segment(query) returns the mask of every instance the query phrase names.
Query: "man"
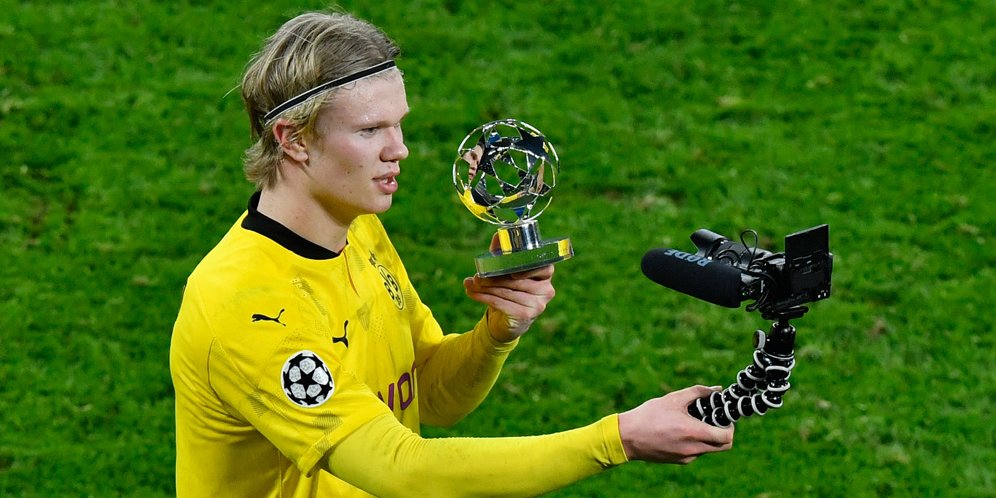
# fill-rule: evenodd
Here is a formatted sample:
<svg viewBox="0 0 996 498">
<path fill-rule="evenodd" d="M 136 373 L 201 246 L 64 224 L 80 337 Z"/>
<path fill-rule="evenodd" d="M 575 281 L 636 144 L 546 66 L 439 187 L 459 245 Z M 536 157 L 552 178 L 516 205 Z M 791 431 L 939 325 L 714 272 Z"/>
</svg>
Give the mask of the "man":
<svg viewBox="0 0 996 498">
<path fill-rule="evenodd" d="M 272 36 L 246 69 L 241 89 L 256 142 L 246 153 L 246 174 L 258 186 L 247 210 L 189 277 L 173 334 L 169 361 L 176 393 L 177 447 L 177 491 L 179 496 L 385 496 L 536 495 L 633 459 L 685 463 L 704 453 L 730 448 L 733 429 L 717 429 L 695 420 L 685 412 L 689 402 L 711 391 L 703 387 L 688 388 L 572 431 L 535 437 L 475 439 L 425 439 L 418 436 L 420 424 L 451 425 L 475 408 L 490 391 L 506 357 L 554 295 L 552 266 L 499 278 L 467 278 L 464 283 L 467 296 L 488 306 L 485 314 L 471 332 L 445 335 L 416 293 L 376 214 L 387 211 L 399 186 L 400 162 L 408 156 L 400 125 L 408 110 L 403 77 L 394 64 L 399 49 L 378 28 L 344 14 L 307 13 L 291 20 Z"/>
</svg>

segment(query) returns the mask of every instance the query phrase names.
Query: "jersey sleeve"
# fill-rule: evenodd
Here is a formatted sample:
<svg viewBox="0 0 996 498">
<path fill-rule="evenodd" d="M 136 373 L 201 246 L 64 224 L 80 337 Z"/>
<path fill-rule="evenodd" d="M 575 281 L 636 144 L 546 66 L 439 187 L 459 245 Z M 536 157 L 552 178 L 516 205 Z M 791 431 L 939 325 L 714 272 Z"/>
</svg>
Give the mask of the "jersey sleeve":
<svg viewBox="0 0 996 498">
<path fill-rule="evenodd" d="M 611 415 L 589 426 L 549 435 L 505 438 L 455 438 L 427 439 L 419 437 L 389 417 L 378 417 L 350 435 L 331 451 L 327 463 L 330 472 L 369 493 L 382 497 L 405 496 L 534 496 L 547 493 L 627 461 L 619 435 L 618 415 Z"/>
<path fill-rule="evenodd" d="M 234 316 L 222 316 L 210 322 L 233 327 L 215 334 L 208 357 L 208 374 L 210 386 L 234 414 L 260 433 L 305 474 L 310 475 L 327 452 L 345 437 L 373 418 L 390 412 L 371 390 L 351 372 L 343 368 L 339 358 L 321 324 L 329 322 L 327 317 L 317 316 L 314 307 L 302 302 L 288 304 L 282 317 L 283 323 L 297 324 L 285 332 L 278 322 L 255 327 L 236 324 L 249 321 L 242 310 L 272 308 L 272 298 L 263 286 L 236 297 L 237 306 L 225 307 L 221 314 L 231 313 L 233 308 L 242 312 Z"/>
<path fill-rule="evenodd" d="M 518 343 L 518 340 L 507 343 L 501 343 L 493 339 L 487 328 L 487 319 L 485 315 L 472 330 L 462 334 L 449 334 L 435 347 L 431 349 L 420 369 L 419 384 L 420 394 L 420 412 L 423 423 L 438 426 L 448 426 L 453 425 L 480 405 L 492 389 L 508 356 Z"/>
</svg>

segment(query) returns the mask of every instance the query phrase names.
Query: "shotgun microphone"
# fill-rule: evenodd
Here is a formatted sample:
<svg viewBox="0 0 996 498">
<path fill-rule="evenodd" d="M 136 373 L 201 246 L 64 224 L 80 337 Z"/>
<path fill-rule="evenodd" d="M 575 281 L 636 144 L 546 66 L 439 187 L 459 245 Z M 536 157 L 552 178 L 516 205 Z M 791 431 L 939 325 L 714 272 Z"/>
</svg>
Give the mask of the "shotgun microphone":
<svg viewBox="0 0 996 498">
<path fill-rule="evenodd" d="M 734 267 L 702 256 L 668 248 L 656 248 L 647 252 L 642 259 L 641 266 L 644 275 L 654 282 L 660 285 L 716 305 L 732 308 L 738 308 L 743 298 L 741 294 L 741 271 Z"/>
</svg>

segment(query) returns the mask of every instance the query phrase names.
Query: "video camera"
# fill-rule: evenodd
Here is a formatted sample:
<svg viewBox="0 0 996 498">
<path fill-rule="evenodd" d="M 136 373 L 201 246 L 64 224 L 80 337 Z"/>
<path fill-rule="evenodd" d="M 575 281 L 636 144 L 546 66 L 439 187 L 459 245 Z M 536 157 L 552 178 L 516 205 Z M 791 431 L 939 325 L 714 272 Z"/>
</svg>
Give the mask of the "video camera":
<svg viewBox="0 0 996 498">
<path fill-rule="evenodd" d="M 733 242 L 723 236 L 706 229 L 696 230 L 690 238 L 698 250 L 697 255 L 734 267 L 741 272 L 741 301 L 750 299 L 756 301 L 746 307 L 747 311 L 759 310 L 762 316 L 769 319 L 785 313 L 792 314 L 793 309 L 807 303 L 825 299 L 830 296 L 833 257 L 829 250 L 829 234 L 828 225 L 824 224 L 785 236 L 785 253 L 775 253 L 755 247 L 748 247 L 744 241 L 745 231 L 741 236 L 742 243 Z"/>
<path fill-rule="evenodd" d="M 746 307 L 748 311 L 758 310 L 766 319 L 800 317 L 806 310 L 804 304 L 828 298 L 831 290 L 832 255 L 829 250 L 829 225 L 823 224 L 789 235 L 785 239 L 785 253 L 775 253 L 758 247 L 756 231 L 749 230 L 742 232 L 740 244 L 707 229 L 696 230 L 690 237 L 698 251 L 693 254 L 673 249 L 653 249 L 647 252 L 642 261 L 644 275 L 659 284 L 712 303 L 729 307 L 739 307 L 742 301 L 755 300 Z M 749 247 L 745 239 L 749 233 L 754 235 L 753 245 Z"/>
</svg>

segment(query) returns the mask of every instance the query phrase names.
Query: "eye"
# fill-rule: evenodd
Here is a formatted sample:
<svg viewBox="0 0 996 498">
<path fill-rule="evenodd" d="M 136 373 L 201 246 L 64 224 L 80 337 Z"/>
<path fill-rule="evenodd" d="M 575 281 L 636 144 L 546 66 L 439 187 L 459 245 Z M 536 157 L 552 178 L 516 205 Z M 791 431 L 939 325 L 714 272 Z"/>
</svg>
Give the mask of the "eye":
<svg viewBox="0 0 996 498">
<path fill-rule="evenodd" d="M 366 128 L 362 128 L 360 131 L 361 134 L 366 135 L 372 135 L 376 133 L 379 129 L 379 127 L 368 127 Z"/>
</svg>

